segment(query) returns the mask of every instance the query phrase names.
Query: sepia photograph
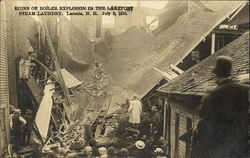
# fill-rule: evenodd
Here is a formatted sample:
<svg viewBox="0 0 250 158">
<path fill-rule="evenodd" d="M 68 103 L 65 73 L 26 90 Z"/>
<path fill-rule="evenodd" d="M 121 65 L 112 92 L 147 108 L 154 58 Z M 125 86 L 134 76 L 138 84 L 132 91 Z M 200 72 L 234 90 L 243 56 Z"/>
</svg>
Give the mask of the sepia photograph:
<svg viewBox="0 0 250 158">
<path fill-rule="evenodd" d="M 249 119 L 250 114 L 249 63 L 249 1 L 243 0 L 112 0 L 0 0 L 0 158 L 249 158 L 250 154 L 249 147 L 250 142 Z"/>
</svg>

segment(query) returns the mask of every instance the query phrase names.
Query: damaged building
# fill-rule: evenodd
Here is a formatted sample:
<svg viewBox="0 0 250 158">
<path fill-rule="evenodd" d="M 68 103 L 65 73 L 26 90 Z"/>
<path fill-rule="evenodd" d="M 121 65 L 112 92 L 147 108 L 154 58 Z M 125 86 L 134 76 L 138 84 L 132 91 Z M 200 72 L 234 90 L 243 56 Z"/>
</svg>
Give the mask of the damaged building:
<svg viewBox="0 0 250 158">
<path fill-rule="evenodd" d="M 17 5 L 33 5 L 33 2 L 1 1 L 0 30 L 1 37 L 0 42 L 0 102 L 0 146 L 1 156 L 15 157 L 15 153 L 21 157 L 70 157 L 81 155 L 83 148 L 89 145 L 96 148 L 113 146 L 117 148 L 127 147 L 135 158 L 135 141 L 140 140 L 148 143 L 145 148 L 152 157 L 156 155 L 155 149 L 160 148 L 164 151 L 160 154 L 173 158 L 190 157 L 190 144 L 182 141 L 178 138 L 195 125 L 198 119 L 195 109 L 200 103 L 201 97 L 206 93 L 204 87 L 210 88 L 214 86 L 208 78 L 209 72 L 207 68 L 213 64 L 217 55 L 227 55 L 232 57 L 234 62 L 241 64 L 233 69 L 235 80 L 250 72 L 247 65 L 249 65 L 247 39 L 248 41 L 249 20 L 245 17 L 250 3 L 244 1 L 218 2 L 215 6 L 212 2 L 196 1 L 170 1 L 166 3 L 159 9 L 152 8 L 142 2 L 133 3 L 133 10 L 128 12 L 126 16 L 100 15 L 94 16 L 21 16 L 11 9 Z M 32 128 L 30 145 L 14 149 L 13 130 L 10 124 L 14 112 L 25 118 L 28 114 L 32 119 L 31 128 Z M 128 125 L 128 112 L 130 101 L 137 96 L 142 104 L 142 122 L 146 122 L 148 126 L 143 129 Z M 121 116 L 125 116 L 126 126 L 121 130 Z M 46 2 L 37 1 L 35 5 L 42 5 Z M 196 93 L 190 92 L 198 87 L 200 91 Z M 192 98 L 193 102 L 189 102 Z"/>
<path fill-rule="evenodd" d="M 199 118 L 197 111 L 198 107 L 201 103 L 201 97 L 205 95 L 208 91 L 215 87 L 215 82 L 213 81 L 213 77 L 211 73 L 216 57 L 222 55 L 230 56 L 233 58 L 234 66 L 232 74 L 232 79 L 239 83 L 249 84 L 249 66 L 248 40 L 249 36 L 248 32 L 247 32 L 237 39 L 205 59 L 201 62 L 192 67 L 184 73 L 175 79 L 170 83 L 164 85 L 158 89 L 160 92 L 164 93 L 166 97 L 167 103 L 166 103 L 169 108 L 169 116 L 167 122 L 168 126 L 166 131 L 169 143 L 170 148 L 170 152 L 173 157 L 190 157 L 190 140 L 186 142 L 179 140 L 179 137 L 186 133 L 190 129 L 197 125 Z"/>
</svg>

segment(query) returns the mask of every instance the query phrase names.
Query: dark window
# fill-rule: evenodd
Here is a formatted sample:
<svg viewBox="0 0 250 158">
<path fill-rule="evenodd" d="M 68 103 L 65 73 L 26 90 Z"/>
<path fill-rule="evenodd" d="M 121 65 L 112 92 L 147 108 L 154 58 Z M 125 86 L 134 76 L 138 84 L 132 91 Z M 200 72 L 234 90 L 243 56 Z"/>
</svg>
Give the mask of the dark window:
<svg viewBox="0 0 250 158">
<path fill-rule="evenodd" d="M 222 48 L 222 46 L 223 48 L 225 44 L 224 43 L 224 36 L 217 36 L 216 39 L 217 37 L 216 42 L 216 51 Z"/>
</svg>

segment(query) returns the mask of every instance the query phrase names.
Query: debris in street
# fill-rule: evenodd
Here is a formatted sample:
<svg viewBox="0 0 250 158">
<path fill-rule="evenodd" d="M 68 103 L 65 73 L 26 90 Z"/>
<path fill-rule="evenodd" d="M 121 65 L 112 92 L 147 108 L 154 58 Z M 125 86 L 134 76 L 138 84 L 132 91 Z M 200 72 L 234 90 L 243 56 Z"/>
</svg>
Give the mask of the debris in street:
<svg viewBox="0 0 250 158">
<path fill-rule="evenodd" d="M 45 145 L 42 150 L 44 151 L 42 152 L 48 152 L 54 148 L 56 147 L 57 148 L 63 149 L 65 153 L 67 153 L 71 152 L 70 147 L 76 145 L 84 147 L 85 143 L 84 134 L 85 136 L 85 131 L 84 126 L 82 122 L 79 121 L 72 125 L 67 124 L 63 124 L 60 126 L 59 131 L 54 133 L 47 141 Z M 60 143 L 60 144 L 58 143 L 59 141 Z"/>
</svg>

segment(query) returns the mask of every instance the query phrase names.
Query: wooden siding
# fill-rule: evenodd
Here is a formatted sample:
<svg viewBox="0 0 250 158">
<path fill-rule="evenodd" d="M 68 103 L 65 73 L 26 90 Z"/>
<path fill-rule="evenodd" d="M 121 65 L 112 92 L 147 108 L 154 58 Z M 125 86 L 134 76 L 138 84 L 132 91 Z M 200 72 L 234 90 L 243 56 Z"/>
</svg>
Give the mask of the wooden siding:
<svg viewBox="0 0 250 158">
<path fill-rule="evenodd" d="M 170 139 L 171 151 L 170 153 L 172 158 L 174 156 L 175 146 L 175 111 L 174 107 L 172 107 L 171 112 L 171 116 L 170 125 L 171 123 L 170 130 Z"/>
<path fill-rule="evenodd" d="M 179 134 L 180 134 L 179 136 L 183 135 L 186 131 L 186 116 L 184 114 L 180 113 L 180 129 Z M 179 158 L 183 158 L 185 157 L 185 153 L 186 143 L 182 141 L 179 140 Z"/>
<path fill-rule="evenodd" d="M 176 139 L 180 139 L 179 138 L 175 138 L 176 127 L 176 113 L 179 113 L 180 118 L 179 119 L 179 136 L 183 135 L 187 130 L 187 118 L 190 118 L 192 121 L 192 127 L 197 124 L 199 117 L 183 110 L 183 109 L 178 108 L 178 103 L 171 101 L 171 116 L 170 125 L 171 123 L 170 130 L 170 134 L 171 156 L 173 158 L 175 157 L 175 153 L 176 149 L 175 143 Z M 178 148 L 179 146 L 178 153 L 178 158 L 185 158 L 186 154 L 186 143 L 180 140 L 178 140 L 179 142 Z"/>
<path fill-rule="evenodd" d="M 7 59 L 6 36 L 7 29 L 6 26 L 6 14 L 5 3 L 4 1 L 0 1 L 0 153 L 3 153 L 4 149 L 6 149 L 8 143 L 9 133 L 9 109 L 8 86 L 8 68 Z"/>
</svg>

